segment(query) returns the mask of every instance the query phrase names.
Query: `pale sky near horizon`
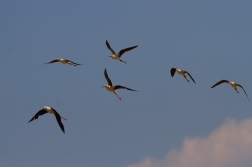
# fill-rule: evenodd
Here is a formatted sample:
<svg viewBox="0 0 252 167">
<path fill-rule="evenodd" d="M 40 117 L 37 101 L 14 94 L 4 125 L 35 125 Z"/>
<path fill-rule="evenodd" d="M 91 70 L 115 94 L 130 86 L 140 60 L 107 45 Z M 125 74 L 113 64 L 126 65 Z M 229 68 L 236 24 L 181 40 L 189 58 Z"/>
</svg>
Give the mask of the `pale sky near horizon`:
<svg viewBox="0 0 252 167">
<path fill-rule="evenodd" d="M 220 167 L 251 167 L 252 145 L 252 123 L 251 104 L 241 88 L 238 95 L 227 83 L 211 89 L 216 82 L 223 79 L 234 81 L 242 85 L 252 101 L 252 79 L 250 75 L 252 56 L 252 2 L 231 0 L 213 1 L 182 0 L 178 1 L 68 1 L 2 1 L 0 3 L 0 53 L 1 57 L 0 66 L 1 75 L 0 100 L 2 113 L 0 119 L 0 166 L 9 167 L 17 166 L 22 167 L 32 166 L 41 167 L 48 166 L 124 167 L 170 167 L 177 166 L 198 167 L 202 165 Z M 67 121 L 62 120 L 66 133 L 62 133 L 53 115 L 47 114 L 32 122 L 27 123 L 43 106 L 50 106 L 57 110 Z M 103 73 L 105 67 L 114 85 L 118 84 L 140 91 L 117 90 L 122 102 L 112 93 L 100 87 L 107 83 Z M 110 53 L 105 44 L 106 39 L 116 52 L 127 47 L 138 45 L 135 49 L 126 53 L 122 57 L 127 64 L 109 58 Z M 171 67 L 181 68 L 189 72 L 197 83 L 188 82 L 180 75 L 170 76 Z M 43 64 L 58 58 L 65 58 L 84 65 L 75 67 L 58 63 L 47 65 Z"/>
</svg>

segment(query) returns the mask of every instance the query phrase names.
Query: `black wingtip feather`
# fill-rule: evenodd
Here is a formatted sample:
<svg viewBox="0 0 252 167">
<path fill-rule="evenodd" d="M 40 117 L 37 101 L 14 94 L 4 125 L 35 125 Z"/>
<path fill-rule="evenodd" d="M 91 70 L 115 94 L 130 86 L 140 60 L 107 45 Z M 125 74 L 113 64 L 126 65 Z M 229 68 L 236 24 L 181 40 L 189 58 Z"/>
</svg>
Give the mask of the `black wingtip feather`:
<svg viewBox="0 0 252 167">
<path fill-rule="evenodd" d="M 173 77 L 176 71 L 176 68 L 171 68 L 170 72 L 172 77 Z"/>
</svg>

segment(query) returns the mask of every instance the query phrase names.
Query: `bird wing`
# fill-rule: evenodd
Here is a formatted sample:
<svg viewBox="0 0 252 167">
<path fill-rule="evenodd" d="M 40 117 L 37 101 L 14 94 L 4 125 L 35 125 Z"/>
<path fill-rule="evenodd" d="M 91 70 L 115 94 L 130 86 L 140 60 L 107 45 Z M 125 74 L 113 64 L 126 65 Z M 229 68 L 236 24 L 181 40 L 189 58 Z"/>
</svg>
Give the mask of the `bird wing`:
<svg viewBox="0 0 252 167">
<path fill-rule="evenodd" d="M 106 69 L 105 67 L 104 74 L 106 79 L 108 83 L 108 85 L 112 86 L 112 83 L 108 76 Z"/>
<path fill-rule="evenodd" d="M 44 114 L 48 112 L 44 109 L 42 109 L 36 113 L 31 119 L 29 122 L 30 122 L 37 119 L 39 116 Z"/>
<path fill-rule="evenodd" d="M 176 68 L 171 68 L 170 72 L 172 77 L 173 77 L 176 71 Z"/>
<path fill-rule="evenodd" d="M 223 83 L 228 83 L 230 81 L 226 80 L 222 80 L 216 83 L 216 84 L 211 87 L 211 88 L 215 88 L 214 87 Z"/>
<path fill-rule="evenodd" d="M 116 85 L 115 88 L 116 89 L 126 89 L 132 91 L 136 91 L 138 90 L 134 90 L 120 85 Z"/>
<path fill-rule="evenodd" d="M 69 60 L 68 60 L 71 66 L 72 65 L 76 66 L 79 65 L 83 65 L 81 64 L 80 64 L 73 62 Z"/>
<path fill-rule="evenodd" d="M 126 52 L 127 52 L 139 46 L 136 46 L 138 45 L 127 48 L 121 50 L 118 55 L 120 57 Z"/>
<path fill-rule="evenodd" d="M 65 133 L 64 126 L 61 121 L 60 115 L 57 113 L 55 113 L 55 116 L 58 123 L 60 127 L 63 132 L 64 133 Z"/>
<path fill-rule="evenodd" d="M 190 74 L 186 71 L 185 71 L 195 84 L 196 84 L 196 83 Z"/>
<path fill-rule="evenodd" d="M 60 62 L 56 59 L 51 61 L 47 63 L 44 64 L 49 64 L 58 62 Z"/>
<path fill-rule="evenodd" d="M 110 45 L 106 39 L 106 45 L 107 47 L 112 53 L 116 55 L 116 54 L 112 48 L 111 49 Z"/>
<path fill-rule="evenodd" d="M 54 114 L 58 123 L 58 124 L 63 132 L 64 133 L 65 133 L 64 126 L 61 121 L 61 118 L 57 111 L 51 107 L 51 108 L 54 112 Z"/>
<path fill-rule="evenodd" d="M 242 88 L 248 99 L 250 102 L 250 100 L 244 88 L 239 84 L 236 85 L 239 86 L 241 88 Z"/>
</svg>

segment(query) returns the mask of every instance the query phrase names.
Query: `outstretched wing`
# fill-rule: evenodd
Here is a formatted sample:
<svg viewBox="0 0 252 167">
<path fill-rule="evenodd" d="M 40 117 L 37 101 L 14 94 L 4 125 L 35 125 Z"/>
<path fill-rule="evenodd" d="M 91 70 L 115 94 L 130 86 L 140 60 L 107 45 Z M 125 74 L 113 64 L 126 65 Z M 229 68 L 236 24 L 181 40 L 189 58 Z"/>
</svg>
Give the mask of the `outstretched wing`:
<svg viewBox="0 0 252 167">
<path fill-rule="evenodd" d="M 121 50 L 118 55 L 120 57 L 126 52 L 127 52 L 139 46 L 137 45 L 135 46 L 134 46 L 127 48 Z"/>
<path fill-rule="evenodd" d="M 64 126 L 61 121 L 61 117 L 60 116 L 56 111 L 55 114 L 54 114 L 58 123 L 58 124 L 63 132 L 64 133 L 65 133 Z"/>
<path fill-rule="evenodd" d="M 108 85 L 112 86 L 112 83 L 108 76 L 106 69 L 105 67 L 104 74 L 106 79 L 108 83 Z"/>
<path fill-rule="evenodd" d="M 170 72 L 172 77 L 173 77 L 176 71 L 176 68 L 171 68 Z"/>
<path fill-rule="evenodd" d="M 44 109 L 41 109 L 41 110 L 37 112 L 34 116 L 34 118 L 33 116 L 29 122 L 28 120 L 28 123 L 32 121 L 37 119 L 39 116 L 44 114 L 48 112 Z"/>
<path fill-rule="evenodd" d="M 126 89 L 132 91 L 136 91 L 138 90 L 134 90 L 120 85 L 116 85 L 115 88 L 116 89 Z"/>
<path fill-rule="evenodd" d="M 43 63 L 45 64 L 49 64 L 59 62 L 56 58 L 55 60 L 53 60 L 47 63 Z"/>
<path fill-rule="evenodd" d="M 71 66 L 72 65 L 77 66 L 77 65 L 81 65 L 83 64 L 79 64 L 68 60 Z"/>
<path fill-rule="evenodd" d="M 107 47 L 112 53 L 116 55 L 116 54 L 112 48 L 111 49 L 110 45 L 106 39 L 106 45 Z"/>
<path fill-rule="evenodd" d="M 190 74 L 186 71 L 185 71 L 195 84 L 196 84 L 196 83 Z"/>
<path fill-rule="evenodd" d="M 63 132 L 64 133 L 65 133 L 64 126 L 61 121 L 61 118 L 57 111 L 51 107 L 51 108 L 54 112 L 54 114 L 58 123 L 58 124 Z"/>
<path fill-rule="evenodd" d="M 214 87 L 219 85 L 223 83 L 229 83 L 229 81 L 227 80 L 222 80 L 216 83 L 216 84 L 211 87 L 211 88 L 215 88 Z"/>
<path fill-rule="evenodd" d="M 249 101 L 250 101 L 250 100 L 244 88 L 239 84 L 236 85 L 240 87 L 241 87 L 246 95 Z"/>
</svg>

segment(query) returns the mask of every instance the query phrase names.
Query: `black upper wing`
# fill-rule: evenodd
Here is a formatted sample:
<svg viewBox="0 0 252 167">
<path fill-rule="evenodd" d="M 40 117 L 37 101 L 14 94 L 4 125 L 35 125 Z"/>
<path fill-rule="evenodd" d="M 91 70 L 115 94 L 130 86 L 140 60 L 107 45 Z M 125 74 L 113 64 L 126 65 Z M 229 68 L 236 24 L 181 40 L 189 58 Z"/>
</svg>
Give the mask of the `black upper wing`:
<svg viewBox="0 0 252 167">
<path fill-rule="evenodd" d="M 137 91 L 138 90 L 131 89 L 120 85 L 116 85 L 115 88 L 116 89 L 125 89 L 133 91 Z"/>
<path fill-rule="evenodd" d="M 70 64 L 75 66 L 79 65 L 83 65 L 81 64 L 80 64 L 73 62 L 69 60 L 68 60 Z"/>
<path fill-rule="evenodd" d="M 238 84 L 237 86 L 241 87 L 246 95 L 249 101 L 250 101 L 250 100 L 245 90 L 242 86 Z"/>
<path fill-rule="evenodd" d="M 229 83 L 229 81 L 227 80 L 222 80 L 216 83 L 216 84 L 211 87 L 211 88 L 215 88 L 214 87 L 219 85 L 223 83 Z"/>
<path fill-rule="evenodd" d="M 110 45 L 106 39 L 106 45 L 109 50 L 114 54 L 116 54 L 112 48 L 111 49 Z"/>
<path fill-rule="evenodd" d="M 57 59 L 55 60 L 53 60 L 47 63 L 43 63 L 45 64 L 49 64 L 59 62 Z"/>
<path fill-rule="evenodd" d="M 127 48 L 121 50 L 118 55 L 120 57 L 126 52 L 127 52 L 139 46 L 136 46 L 138 45 Z"/>
<path fill-rule="evenodd" d="M 106 69 L 105 67 L 104 74 L 106 79 L 108 83 L 108 85 L 112 86 L 112 83 L 108 76 Z"/>
<path fill-rule="evenodd" d="M 186 71 L 185 71 L 195 84 L 196 84 L 196 83 L 190 74 Z"/>
<path fill-rule="evenodd" d="M 64 133 L 65 133 L 64 126 L 61 121 L 61 118 L 57 111 L 51 107 L 51 108 L 54 112 L 54 114 L 58 123 L 60 127 L 63 132 Z"/>
<path fill-rule="evenodd" d="M 61 121 L 61 117 L 60 116 L 56 111 L 55 114 L 54 114 L 58 123 L 60 127 L 63 132 L 64 133 L 65 133 L 64 126 Z"/>
<path fill-rule="evenodd" d="M 171 68 L 170 72 L 172 77 L 173 77 L 176 71 L 176 68 Z"/>
<path fill-rule="evenodd" d="M 42 109 L 36 113 L 33 118 L 30 118 L 32 119 L 28 122 L 30 122 L 37 119 L 39 116 L 44 114 L 48 112 L 44 109 Z"/>
</svg>

